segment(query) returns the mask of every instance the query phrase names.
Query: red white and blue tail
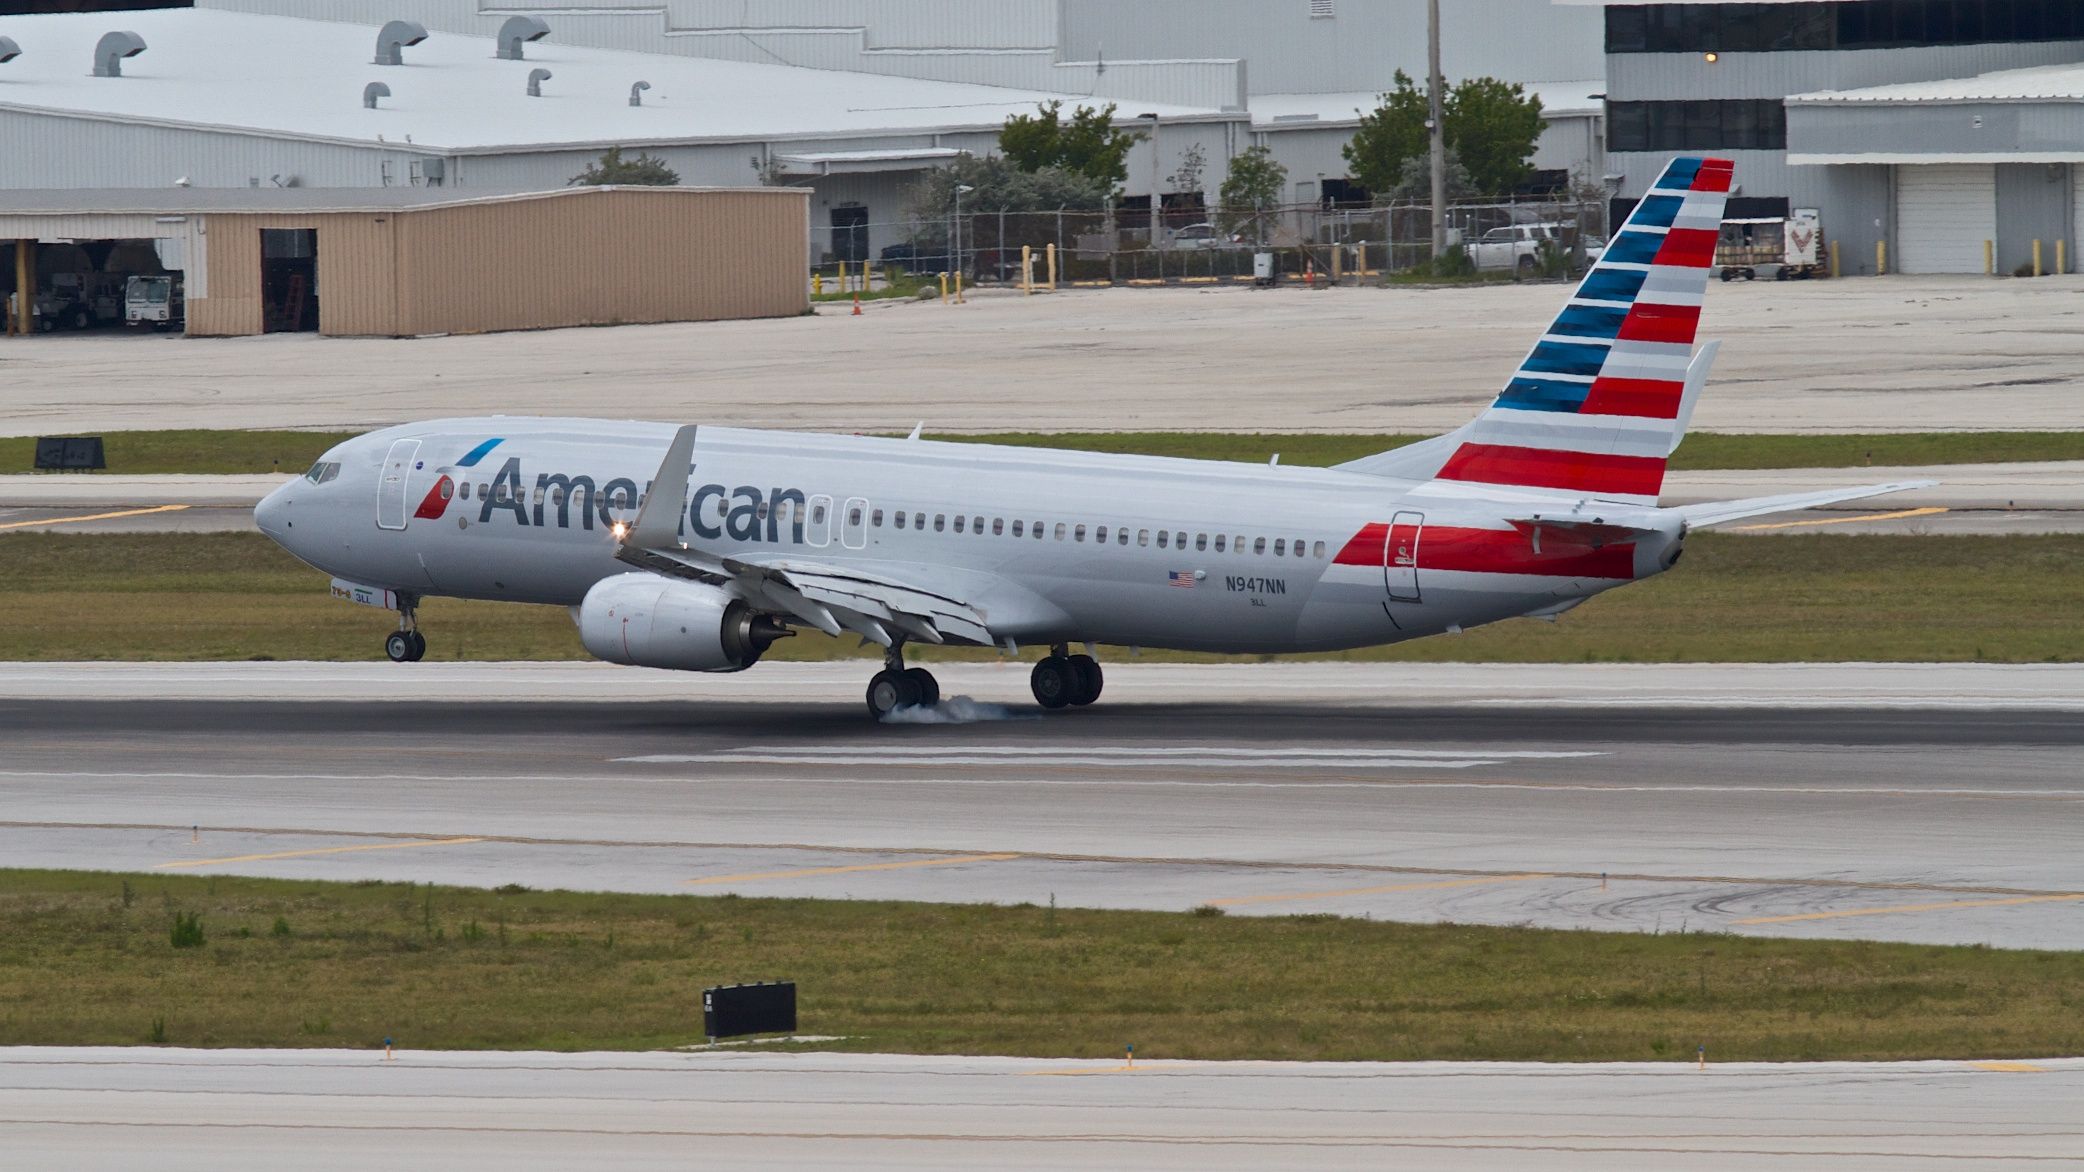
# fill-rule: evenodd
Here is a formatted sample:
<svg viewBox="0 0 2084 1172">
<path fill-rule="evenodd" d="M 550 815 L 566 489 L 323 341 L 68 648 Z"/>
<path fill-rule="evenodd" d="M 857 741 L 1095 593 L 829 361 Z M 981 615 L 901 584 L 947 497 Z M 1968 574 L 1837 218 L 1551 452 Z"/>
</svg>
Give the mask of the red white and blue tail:
<svg viewBox="0 0 2084 1172">
<path fill-rule="evenodd" d="M 1677 442 L 1689 363 L 1734 167 L 1730 160 L 1682 157 L 1673 160 L 1627 220 L 1495 402 L 1460 434 L 1461 443 L 1437 473 L 1437 480 L 1549 490 L 1610 500 L 1655 504 L 1670 452 Z"/>
</svg>

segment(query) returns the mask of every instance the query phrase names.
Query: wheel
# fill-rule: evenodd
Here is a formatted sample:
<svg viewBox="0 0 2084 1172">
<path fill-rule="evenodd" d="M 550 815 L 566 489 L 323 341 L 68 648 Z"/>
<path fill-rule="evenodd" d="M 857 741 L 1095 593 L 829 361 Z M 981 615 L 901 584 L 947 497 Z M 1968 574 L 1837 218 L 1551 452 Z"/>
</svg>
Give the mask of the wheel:
<svg viewBox="0 0 2084 1172">
<path fill-rule="evenodd" d="M 85 308 L 75 308 L 68 319 L 72 330 L 86 330 L 92 323 L 92 318 Z"/>
<path fill-rule="evenodd" d="M 1067 662 L 1075 685 L 1069 701 L 1074 706 L 1090 705 L 1099 698 L 1103 685 L 1103 674 L 1100 664 L 1091 656 L 1080 654 L 1068 658 Z"/>
<path fill-rule="evenodd" d="M 1517 271 L 1522 278 L 1529 277 L 1535 274 L 1537 267 L 1536 261 L 1531 257 L 1520 257 L 1517 263 Z"/>
<path fill-rule="evenodd" d="M 1720 270 L 1720 280 L 1725 283 L 1733 282 L 1735 276 L 1734 271 L 1726 267 Z"/>
<path fill-rule="evenodd" d="M 921 707 L 933 707 L 938 704 L 940 697 L 940 690 L 936 679 L 927 669 L 914 667 L 906 670 L 903 675 L 912 682 L 918 694 L 916 704 Z"/>
<path fill-rule="evenodd" d="M 909 673 L 884 670 L 873 676 L 866 691 L 866 701 L 872 716 L 878 721 L 899 708 L 917 706 L 920 700 L 920 690 L 916 681 L 907 677 Z"/>
<path fill-rule="evenodd" d="M 408 662 L 416 658 L 413 654 L 415 645 L 409 632 L 401 630 L 390 633 L 385 642 L 385 653 L 392 662 Z"/>
<path fill-rule="evenodd" d="M 1038 703 L 1046 709 L 1060 709 L 1071 703 L 1076 684 L 1075 670 L 1067 658 L 1052 656 L 1039 660 L 1031 674 L 1031 688 Z"/>
<path fill-rule="evenodd" d="M 409 661 L 417 662 L 423 659 L 427 648 L 427 642 L 423 634 L 414 629 L 409 633 L 412 645 Z"/>
<path fill-rule="evenodd" d="M 1778 282 L 1783 282 L 1789 279 L 1789 273 L 1787 267 L 1783 266 L 1775 270 L 1774 280 Z"/>
</svg>

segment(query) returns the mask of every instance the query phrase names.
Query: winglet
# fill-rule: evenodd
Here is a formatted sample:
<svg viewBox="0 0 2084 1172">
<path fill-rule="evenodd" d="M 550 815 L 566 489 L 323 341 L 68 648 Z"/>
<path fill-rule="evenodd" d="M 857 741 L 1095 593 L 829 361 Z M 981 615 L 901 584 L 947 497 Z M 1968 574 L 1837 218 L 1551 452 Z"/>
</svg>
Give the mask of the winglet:
<svg viewBox="0 0 2084 1172">
<path fill-rule="evenodd" d="M 686 511 L 693 449 L 696 441 L 697 425 L 684 425 L 676 432 L 635 520 L 621 538 L 619 544 L 639 549 L 680 547 L 681 520 Z"/>
</svg>

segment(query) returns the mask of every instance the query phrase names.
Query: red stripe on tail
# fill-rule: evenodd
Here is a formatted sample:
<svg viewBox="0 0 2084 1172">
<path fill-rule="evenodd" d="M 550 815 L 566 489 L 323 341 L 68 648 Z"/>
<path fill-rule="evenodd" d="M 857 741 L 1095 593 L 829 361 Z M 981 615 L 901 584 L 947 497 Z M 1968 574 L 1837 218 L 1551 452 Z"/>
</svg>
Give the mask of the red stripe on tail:
<svg viewBox="0 0 2084 1172">
<path fill-rule="evenodd" d="M 1698 268 L 1706 268 L 1712 265 L 1718 234 L 1715 230 L 1675 228 L 1669 231 L 1653 263 L 1659 265 Z"/>
<path fill-rule="evenodd" d="M 1692 344 L 1697 330 L 1700 308 L 1696 306 L 1659 305 L 1639 302 L 1631 309 L 1621 325 L 1618 336 L 1620 340 L 1666 343 Z"/>
<path fill-rule="evenodd" d="M 1704 159 L 1691 186 L 1691 190 L 1707 192 L 1725 192 L 1730 191 L 1734 165 L 1734 160 L 1710 158 Z"/>
<path fill-rule="evenodd" d="M 1677 381 L 1601 377 L 1595 380 L 1581 409 L 1582 414 L 1623 416 L 1660 419 L 1676 419 L 1685 384 Z"/>
<path fill-rule="evenodd" d="M 1539 487 L 1599 494 L 1617 494 L 1655 497 L 1659 491 L 1666 464 L 1664 458 L 1610 455 L 1561 450 L 1470 443 L 1461 446 L 1438 474 L 1439 479 L 1510 486 Z"/>
</svg>

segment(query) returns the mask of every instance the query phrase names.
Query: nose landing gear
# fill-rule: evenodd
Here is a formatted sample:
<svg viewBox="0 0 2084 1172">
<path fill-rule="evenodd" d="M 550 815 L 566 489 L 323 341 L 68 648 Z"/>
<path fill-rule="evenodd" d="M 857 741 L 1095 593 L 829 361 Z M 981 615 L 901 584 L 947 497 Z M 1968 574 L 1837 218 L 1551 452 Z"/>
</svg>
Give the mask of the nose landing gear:
<svg viewBox="0 0 2084 1172">
<path fill-rule="evenodd" d="M 1104 675 L 1098 661 L 1086 654 L 1070 655 L 1066 643 L 1052 646 L 1050 655 L 1037 663 L 1031 674 L 1031 689 L 1038 703 L 1048 709 L 1090 705 L 1099 698 L 1104 684 Z"/>
<path fill-rule="evenodd" d="M 871 716 L 879 721 L 897 709 L 909 707 L 932 707 L 938 704 L 940 693 L 937 679 L 924 668 L 906 668 L 903 663 L 902 646 L 900 642 L 891 646 L 885 653 L 885 669 L 872 678 L 867 689 L 866 700 Z"/>
<path fill-rule="evenodd" d="M 426 639 L 417 629 L 416 614 L 417 598 L 402 594 L 399 599 L 400 618 L 398 630 L 391 633 L 385 640 L 385 654 L 392 662 L 416 662 L 423 658 L 427 648 Z"/>
</svg>

